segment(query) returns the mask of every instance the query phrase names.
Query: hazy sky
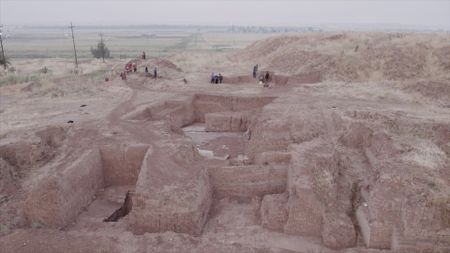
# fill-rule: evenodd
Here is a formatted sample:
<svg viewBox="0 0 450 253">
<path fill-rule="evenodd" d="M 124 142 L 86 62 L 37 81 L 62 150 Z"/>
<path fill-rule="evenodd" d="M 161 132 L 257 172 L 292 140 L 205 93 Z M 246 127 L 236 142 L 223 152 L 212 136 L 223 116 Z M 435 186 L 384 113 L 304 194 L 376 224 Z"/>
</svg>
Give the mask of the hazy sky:
<svg viewBox="0 0 450 253">
<path fill-rule="evenodd" d="M 345 24 L 398 24 L 450 29 L 450 0 L 389 0 L 355 0 L 351 1 L 329 0 L 304 1 L 300 0 L 283 1 L 229 0 L 225 1 L 203 0 L 192 1 L 186 0 L 147 1 L 143 0 L 47 0 L 0 0 L 0 22 L 8 24 L 65 25 L 71 21 L 79 25 L 88 25 L 92 24 L 105 25 L 162 24 L 180 24 L 243 25 L 290 25 L 294 26 L 309 25 L 317 25 L 326 23 Z"/>
</svg>

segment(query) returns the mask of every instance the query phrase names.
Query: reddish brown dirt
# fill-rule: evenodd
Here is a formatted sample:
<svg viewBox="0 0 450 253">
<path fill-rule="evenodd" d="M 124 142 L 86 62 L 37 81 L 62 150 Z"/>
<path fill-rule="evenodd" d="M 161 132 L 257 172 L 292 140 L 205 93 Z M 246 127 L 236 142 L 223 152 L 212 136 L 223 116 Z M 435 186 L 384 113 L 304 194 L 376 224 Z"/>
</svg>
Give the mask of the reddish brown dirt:
<svg viewBox="0 0 450 253">
<path fill-rule="evenodd" d="M 239 77 L 243 71 L 231 71 L 239 67 L 245 69 L 257 61 L 281 79 L 268 88 L 237 78 L 234 84 L 212 85 L 198 75 L 208 76 L 211 70 L 184 71 L 166 59 L 135 60 L 141 65 L 159 64 L 162 77 L 156 80 L 146 77 L 140 72 L 123 81 L 116 78 L 109 82 L 87 76 L 70 77 L 81 83 L 89 81 L 91 86 L 77 87 L 61 85 L 68 97 L 54 99 L 45 96 L 24 97 L 22 88 L 27 87 L 41 91 L 46 88 L 27 84 L 2 88 L 2 123 L 0 149 L 0 252 L 276 252 L 355 252 L 449 252 L 450 246 L 450 118 L 446 61 L 435 54 L 446 54 L 446 48 L 438 45 L 444 39 L 439 35 L 409 35 L 394 37 L 384 34 L 360 34 L 368 39 L 366 44 L 354 34 L 314 34 L 270 39 L 255 44 L 238 55 L 225 56 L 221 68 L 230 70 L 230 76 Z M 102 222 L 122 206 L 127 193 L 131 212 L 115 222 Z M 410 40 L 433 41 L 429 47 L 396 44 Z M 194 80 L 186 85 L 180 78 Z M 313 44 L 322 50 L 311 50 Z M 356 53 L 355 43 L 360 46 Z"/>
</svg>

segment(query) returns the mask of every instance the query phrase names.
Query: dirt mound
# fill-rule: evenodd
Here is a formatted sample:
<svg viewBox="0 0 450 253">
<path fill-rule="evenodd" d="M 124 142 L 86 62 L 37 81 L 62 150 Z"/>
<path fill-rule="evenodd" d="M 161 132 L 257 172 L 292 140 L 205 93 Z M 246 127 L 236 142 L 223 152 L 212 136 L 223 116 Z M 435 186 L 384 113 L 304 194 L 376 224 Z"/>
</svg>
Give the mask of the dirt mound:
<svg viewBox="0 0 450 253">
<path fill-rule="evenodd" d="M 137 64 L 138 69 L 145 68 L 146 65 L 149 69 L 149 71 L 153 71 L 153 68 L 156 67 L 160 70 L 164 69 L 168 71 L 183 72 L 183 70 L 174 63 L 171 61 L 166 59 L 160 58 L 155 58 L 151 57 L 153 58 L 148 58 L 144 60 L 142 59 L 134 59 L 129 62 Z"/>
<path fill-rule="evenodd" d="M 55 156 L 57 149 L 65 138 L 65 130 L 61 127 L 53 126 L 36 132 L 34 138 L 32 137 L 26 141 L 20 141 L 13 143 L 0 146 L 0 157 L 13 166 L 14 166 L 21 170 L 27 169 L 33 166 L 41 166 L 46 163 Z"/>
<path fill-rule="evenodd" d="M 146 59 L 136 58 L 131 60 L 127 62 L 123 62 L 122 64 L 117 64 L 113 69 L 114 74 L 113 78 L 115 77 L 119 78 L 120 73 L 124 71 L 127 64 L 135 64 L 137 69 L 135 74 L 134 71 L 130 72 L 126 79 L 130 80 L 134 84 L 141 83 L 145 83 L 145 80 L 149 81 L 148 77 L 154 77 L 154 70 L 156 67 L 158 79 L 173 80 L 182 80 L 185 78 L 183 70 L 170 60 L 161 58 L 150 57 Z M 146 74 L 146 67 L 148 72 Z M 143 78 L 147 76 L 147 79 Z"/>
<path fill-rule="evenodd" d="M 165 59 L 159 59 L 155 61 L 155 64 L 161 68 L 166 68 L 178 71 L 178 72 L 182 72 L 182 69 L 177 66 L 177 65 L 170 61 Z"/>
<path fill-rule="evenodd" d="M 370 50 L 365 50 L 362 60 L 370 64 L 374 64 L 378 67 L 373 70 L 381 71 L 386 80 L 401 80 L 412 79 L 425 76 L 430 73 L 426 73 L 427 61 L 427 56 L 431 51 L 424 45 L 418 45 L 406 47 L 399 45 L 387 44 L 389 45 L 378 46 Z"/>
<path fill-rule="evenodd" d="M 0 145 L 0 208 L 3 210 L 0 216 L 0 227 L 4 225 L 12 228 L 22 223 L 21 216 L 15 212 L 19 212 L 14 202 L 14 197 L 22 190 L 22 184 L 36 168 L 43 166 L 53 159 L 57 154 L 57 150 L 62 144 L 66 137 L 66 131 L 61 127 L 52 126 L 34 133 L 26 139 Z M 0 233 L 4 232 L 1 228 Z"/>
<path fill-rule="evenodd" d="M 293 75 L 302 73 L 321 72 L 325 80 L 357 81 L 378 80 L 382 79 L 391 80 L 404 80 L 429 77 L 448 76 L 448 70 L 450 66 L 449 59 L 450 49 L 445 46 L 445 40 L 444 35 L 410 34 L 401 34 L 401 36 L 391 36 L 391 34 L 365 34 L 348 33 L 344 34 L 314 34 L 276 37 L 257 42 L 243 50 L 237 57 L 259 63 L 264 66 L 282 73 Z"/>
</svg>

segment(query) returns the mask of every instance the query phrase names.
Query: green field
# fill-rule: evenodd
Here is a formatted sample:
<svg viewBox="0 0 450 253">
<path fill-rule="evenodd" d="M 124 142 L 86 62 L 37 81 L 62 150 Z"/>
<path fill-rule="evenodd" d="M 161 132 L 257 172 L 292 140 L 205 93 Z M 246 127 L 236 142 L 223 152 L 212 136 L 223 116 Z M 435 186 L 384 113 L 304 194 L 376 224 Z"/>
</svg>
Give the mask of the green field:
<svg viewBox="0 0 450 253">
<path fill-rule="evenodd" d="M 233 33 L 223 28 L 170 27 L 163 26 L 159 27 L 89 27 L 75 28 L 75 38 L 77 53 L 80 58 L 92 58 L 90 48 L 95 47 L 100 38 L 99 34 L 102 33 L 106 44 L 114 58 L 121 58 L 136 57 L 143 51 L 152 56 L 162 56 L 184 51 L 225 51 L 243 48 L 256 40 L 272 35 L 265 33 Z M 3 41 L 7 57 L 14 59 L 47 58 L 66 58 L 73 57 L 73 48 L 71 35 L 68 27 L 17 27 L 9 29 L 7 33 L 8 37 Z"/>
</svg>

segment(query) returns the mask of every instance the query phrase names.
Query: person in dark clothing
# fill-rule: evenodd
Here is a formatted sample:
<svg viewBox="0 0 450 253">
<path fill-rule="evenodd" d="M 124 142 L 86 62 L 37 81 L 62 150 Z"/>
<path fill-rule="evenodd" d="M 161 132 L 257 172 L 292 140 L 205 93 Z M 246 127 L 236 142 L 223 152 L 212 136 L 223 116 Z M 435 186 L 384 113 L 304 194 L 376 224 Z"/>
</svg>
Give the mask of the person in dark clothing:
<svg viewBox="0 0 450 253">
<path fill-rule="evenodd" d="M 214 79 L 214 83 L 217 84 L 218 84 L 219 80 L 219 79 L 218 75 L 215 75 Z"/>
<path fill-rule="evenodd" d="M 253 71 L 253 78 L 256 78 L 257 77 L 258 65 L 258 64 L 254 66 Z"/>
<path fill-rule="evenodd" d="M 212 85 L 215 81 L 215 76 L 213 71 L 211 74 L 211 78 L 210 82 Z"/>
<path fill-rule="evenodd" d="M 270 76 L 269 72 L 267 71 L 265 75 L 265 81 L 266 83 L 269 82 Z"/>
<path fill-rule="evenodd" d="M 144 50 L 142 54 L 142 59 L 145 60 L 146 58 L 146 54 Z"/>
<path fill-rule="evenodd" d="M 145 73 L 148 73 L 149 71 L 147 65 L 145 68 Z"/>
<path fill-rule="evenodd" d="M 157 76 L 157 67 L 155 66 L 153 71 L 154 73 L 154 77 L 156 80 Z"/>
<path fill-rule="evenodd" d="M 136 72 L 137 72 L 137 64 L 135 64 L 137 63 L 133 64 L 133 71 Z"/>
<path fill-rule="evenodd" d="M 219 72 L 217 79 L 218 77 L 218 81 L 221 85 L 223 78 L 223 77 Z"/>
<path fill-rule="evenodd" d="M 126 72 L 122 72 L 121 75 L 120 75 L 122 80 L 126 80 Z"/>
</svg>

